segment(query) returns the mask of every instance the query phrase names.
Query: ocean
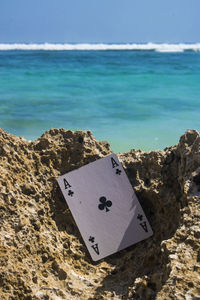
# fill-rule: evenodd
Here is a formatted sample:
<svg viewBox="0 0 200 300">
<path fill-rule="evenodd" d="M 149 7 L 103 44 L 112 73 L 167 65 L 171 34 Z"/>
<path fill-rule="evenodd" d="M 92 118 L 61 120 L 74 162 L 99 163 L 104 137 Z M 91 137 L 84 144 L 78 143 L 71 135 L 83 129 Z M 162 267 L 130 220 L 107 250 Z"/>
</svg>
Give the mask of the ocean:
<svg viewBox="0 0 200 300">
<path fill-rule="evenodd" d="M 148 151 L 161 149 L 178 143 L 180 136 L 188 129 L 200 130 L 200 44 L 182 44 L 176 45 L 160 44 L 131 44 L 127 45 L 81 44 L 77 45 L 61 44 L 34 44 L 30 45 L 22 44 L 0 44 L 0 127 L 9 132 L 18 136 L 22 136 L 29 140 L 36 139 L 45 131 L 51 128 L 62 128 L 74 130 L 91 130 L 94 136 L 99 140 L 105 140 L 109 142 L 114 152 L 128 151 L 133 148 Z"/>
</svg>

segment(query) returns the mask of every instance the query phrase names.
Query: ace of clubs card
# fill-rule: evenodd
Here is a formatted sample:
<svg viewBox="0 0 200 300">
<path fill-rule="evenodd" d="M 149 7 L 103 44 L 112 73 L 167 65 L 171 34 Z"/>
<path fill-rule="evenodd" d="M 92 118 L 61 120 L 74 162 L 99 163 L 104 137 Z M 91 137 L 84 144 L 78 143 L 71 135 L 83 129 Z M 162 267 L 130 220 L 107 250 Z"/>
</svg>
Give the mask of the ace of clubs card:
<svg viewBox="0 0 200 300">
<path fill-rule="evenodd" d="M 137 198 L 125 172 L 115 153 L 109 155 L 59 177 L 58 182 L 64 196 L 89 252 L 93 260 L 96 261 L 119 251 L 138 242 L 150 237 L 153 233 L 148 221 Z"/>
</svg>

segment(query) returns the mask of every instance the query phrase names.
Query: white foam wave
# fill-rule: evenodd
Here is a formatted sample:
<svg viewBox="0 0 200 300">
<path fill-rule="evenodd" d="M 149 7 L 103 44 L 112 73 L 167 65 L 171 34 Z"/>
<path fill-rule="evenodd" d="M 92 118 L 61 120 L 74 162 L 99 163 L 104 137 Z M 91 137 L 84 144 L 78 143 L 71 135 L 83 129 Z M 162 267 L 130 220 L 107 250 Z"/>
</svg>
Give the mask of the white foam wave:
<svg viewBox="0 0 200 300">
<path fill-rule="evenodd" d="M 200 43 L 190 44 L 157 44 L 153 43 L 141 44 L 89 44 L 54 44 L 50 43 L 38 44 L 22 44 L 16 43 L 14 44 L 0 44 L 0 50 L 59 50 L 96 50 L 151 50 L 159 52 L 182 52 L 186 50 L 199 51 L 200 51 Z"/>
</svg>

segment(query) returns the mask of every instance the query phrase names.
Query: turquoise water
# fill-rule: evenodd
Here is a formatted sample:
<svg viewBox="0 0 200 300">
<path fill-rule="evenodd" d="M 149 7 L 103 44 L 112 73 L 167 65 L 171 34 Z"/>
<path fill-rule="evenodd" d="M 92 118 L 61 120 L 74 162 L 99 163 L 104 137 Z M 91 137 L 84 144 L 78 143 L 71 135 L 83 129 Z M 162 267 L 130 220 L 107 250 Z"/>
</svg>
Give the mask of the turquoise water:
<svg viewBox="0 0 200 300">
<path fill-rule="evenodd" d="M 146 50 L 134 51 L 97 51 L 75 51 L 13 50 L 11 51 L 0 51 L 0 127 L 13 134 L 23 136 L 27 139 L 34 139 L 38 137 L 46 130 L 50 128 L 62 128 L 76 130 L 91 130 L 94 136 L 100 140 L 108 140 L 114 152 L 127 151 L 133 148 L 145 150 L 162 149 L 167 146 L 173 145 L 177 143 L 181 134 L 190 128 L 200 130 L 200 52 L 190 51 L 167 53 Z"/>
</svg>

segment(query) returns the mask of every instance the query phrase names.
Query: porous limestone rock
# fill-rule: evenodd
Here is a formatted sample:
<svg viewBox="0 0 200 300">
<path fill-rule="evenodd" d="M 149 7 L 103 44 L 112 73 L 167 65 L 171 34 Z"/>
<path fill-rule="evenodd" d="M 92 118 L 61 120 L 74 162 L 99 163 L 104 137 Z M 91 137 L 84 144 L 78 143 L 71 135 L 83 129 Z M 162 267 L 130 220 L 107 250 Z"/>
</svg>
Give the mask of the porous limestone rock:
<svg viewBox="0 0 200 300">
<path fill-rule="evenodd" d="M 162 151 L 154 151 L 147 153 L 140 151 L 132 150 L 128 153 L 117 154 L 126 172 L 151 225 L 155 234 L 152 237 L 98 262 L 94 263 L 91 259 L 56 181 L 57 177 L 111 153 L 109 143 L 96 141 L 89 131 L 80 131 L 74 132 L 62 129 L 51 129 L 35 141 L 27 141 L 21 137 L 16 137 L 0 129 L 0 289 L 0 300 L 23 300 L 100 299 L 131 299 L 146 300 L 155 299 L 159 300 L 176 299 L 185 300 L 200 299 L 200 134 L 194 130 L 189 130 L 181 137 L 178 145 L 169 147 Z"/>
</svg>

